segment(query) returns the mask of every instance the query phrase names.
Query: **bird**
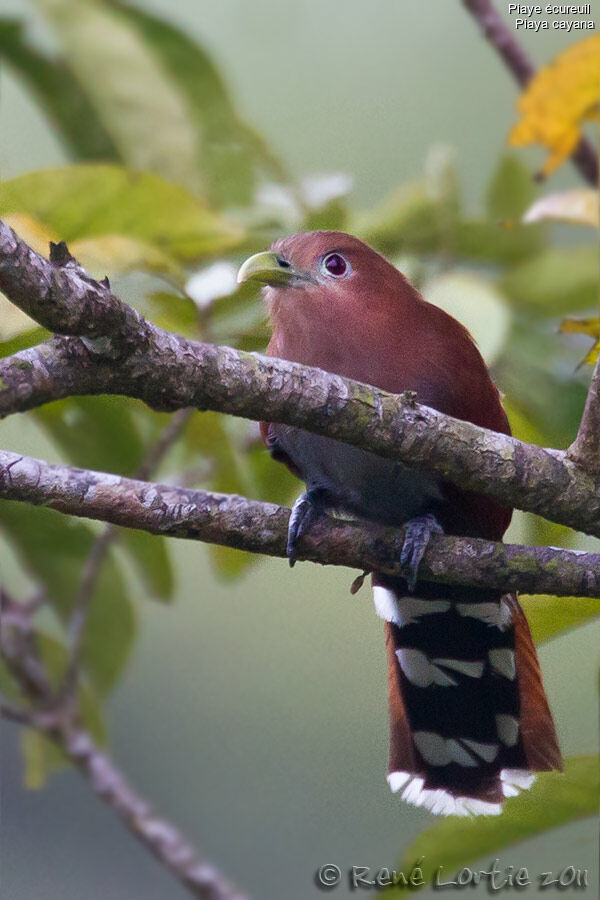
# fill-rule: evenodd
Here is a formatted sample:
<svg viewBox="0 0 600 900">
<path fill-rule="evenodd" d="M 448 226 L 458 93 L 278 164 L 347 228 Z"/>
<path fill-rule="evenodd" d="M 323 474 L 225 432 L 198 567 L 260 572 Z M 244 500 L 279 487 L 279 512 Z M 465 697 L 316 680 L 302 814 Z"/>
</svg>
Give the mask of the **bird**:
<svg viewBox="0 0 600 900">
<path fill-rule="evenodd" d="M 287 555 L 294 564 L 299 542 L 318 517 L 331 512 L 406 529 L 399 576 L 372 572 L 374 610 L 384 621 L 387 648 L 390 745 L 387 780 L 391 789 L 410 804 L 440 815 L 498 815 L 506 799 L 532 786 L 536 772 L 562 768 L 561 754 L 530 629 L 516 595 L 494 590 L 429 582 L 418 577 L 419 564 L 433 532 L 501 541 L 513 512 L 487 496 L 468 491 L 435 474 L 287 424 L 260 422 L 261 433 L 270 454 L 305 482 L 306 489 L 295 503 L 289 521 Z M 267 251 L 254 254 L 239 268 L 238 281 L 260 283 L 272 329 L 266 355 L 325 370 L 393 393 L 414 392 L 419 402 L 451 416 L 509 435 L 511 429 L 497 389 L 469 330 L 439 307 L 427 302 L 395 266 L 354 235 L 326 230 L 301 232 L 276 240 Z"/>
</svg>

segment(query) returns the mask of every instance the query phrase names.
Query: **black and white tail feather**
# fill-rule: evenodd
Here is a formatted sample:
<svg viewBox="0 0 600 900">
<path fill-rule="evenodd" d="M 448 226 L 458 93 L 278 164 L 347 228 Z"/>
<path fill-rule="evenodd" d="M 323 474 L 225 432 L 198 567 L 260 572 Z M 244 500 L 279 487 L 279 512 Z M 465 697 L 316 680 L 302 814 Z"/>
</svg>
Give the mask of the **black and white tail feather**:
<svg viewBox="0 0 600 900">
<path fill-rule="evenodd" d="M 543 691 L 539 666 L 528 626 L 515 596 L 488 591 L 419 584 L 420 597 L 408 594 L 403 583 L 374 578 L 374 601 L 377 614 L 385 620 L 389 674 L 390 726 L 390 758 L 388 784 L 407 802 L 442 815 L 500 814 L 504 800 L 531 786 L 536 771 L 562 767 L 553 721 Z"/>
</svg>

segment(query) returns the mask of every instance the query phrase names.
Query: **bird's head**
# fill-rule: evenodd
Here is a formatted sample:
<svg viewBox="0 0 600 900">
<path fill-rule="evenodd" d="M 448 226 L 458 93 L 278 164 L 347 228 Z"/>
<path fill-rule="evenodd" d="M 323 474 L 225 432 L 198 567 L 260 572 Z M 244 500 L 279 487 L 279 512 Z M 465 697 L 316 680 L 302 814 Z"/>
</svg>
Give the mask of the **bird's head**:
<svg viewBox="0 0 600 900">
<path fill-rule="evenodd" d="M 390 287 L 398 290 L 398 284 L 407 284 L 399 272 L 373 249 L 355 237 L 345 233 L 332 231 L 314 231 L 294 234 L 274 242 L 268 251 L 252 255 L 239 269 L 238 282 L 254 281 L 266 285 L 265 296 L 272 310 L 274 303 L 287 300 L 300 304 L 312 298 L 344 311 L 358 303 L 364 310 L 380 298 L 390 295 Z"/>
</svg>

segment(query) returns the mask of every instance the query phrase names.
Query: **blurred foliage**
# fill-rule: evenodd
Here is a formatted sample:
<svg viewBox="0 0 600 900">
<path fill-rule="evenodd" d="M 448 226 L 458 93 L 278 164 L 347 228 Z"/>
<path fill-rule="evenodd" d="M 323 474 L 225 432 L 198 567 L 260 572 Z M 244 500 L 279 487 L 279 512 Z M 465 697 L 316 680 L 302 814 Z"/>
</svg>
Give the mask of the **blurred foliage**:
<svg viewBox="0 0 600 900">
<path fill-rule="evenodd" d="M 234 286 L 236 266 L 249 251 L 264 249 L 281 233 L 317 227 L 351 230 L 397 263 L 429 300 L 442 306 L 470 327 L 503 392 L 515 435 L 542 445 L 566 446 L 574 436 L 585 398 L 587 380 L 575 372 L 587 339 L 598 341 L 597 196 L 582 190 L 542 197 L 527 167 L 516 156 L 504 155 L 492 170 L 482 212 L 467 211 L 450 150 L 437 146 L 426 157 L 422 177 L 397 186 L 383 202 L 368 210 L 353 209 L 348 176 L 338 172 L 293 183 L 265 143 L 239 116 L 218 69 L 202 47 L 177 28 L 120 0 L 35 0 L 57 37 L 54 52 L 40 50 L 17 20 L 0 20 L 0 57 L 25 84 L 60 138 L 72 163 L 60 168 L 30 173 L 0 184 L 0 215 L 41 253 L 49 240 L 68 240 L 70 251 L 95 275 L 119 279 L 118 292 L 159 325 L 190 337 L 261 351 L 268 341 L 268 327 L 255 288 Z M 84 649 L 80 710 L 90 729 L 103 738 L 101 699 L 115 686 L 127 663 L 135 636 L 135 583 L 149 596 L 167 602 L 175 581 L 167 541 L 157 536 L 117 530 L 94 589 Z M 0 525 L 33 588 L 44 590 L 53 613 L 51 638 L 46 619 L 36 636 L 54 676 L 60 677 L 66 663 L 66 624 L 81 585 L 82 570 L 101 529 L 48 511 L 5 502 L 0 507 Z M 288 504 L 299 487 L 285 468 L 272 463 L 254 425 L 210 413 L 195 413 L 153 477 Z M 31 420 L 54 444 L 60 457 L 72 464 L 129 475 L 135 473 L 170 419 L 122 397 L 70 398 L 32 412 Z M 445 823 L 418 839 L 406 858 L 425 856 L 457 865 L 548 828 L 591 814 L 597 771 L 591 759 L 568 760 L 566 776 L 542 775 L 525 805 L 509 800 L 507 813 L 495 821 Z M 541 139 L 553 150 L 546 171 L 558 165 L 577 139 L 582 118 L 589 112 L 589 81 L 598 61 L 597 37 L 569 50 L 535 80 L 521 102 L 524 120 L 513 132 L 514 143 Z M 537 641 L 546 640 L 600 615 L 599 601 L 542 598 L 523 598 Z M 47 334 L 0 296 L 0 356 L 41 342 Z M 25 782 L 37 787 L 64 762 L 56 750 L 35 732 L 24 732 Z M 214 546 L 209 550 L 217 575 L 239 577 L 257 557 Z M 536 543 L 572 542 L 572 533 L 532 516 L 529 528 Z M 2 668 L 3 691 L 11 697 L 19 690 Z M 577 223 L 566 240 L 555 222 Z"/>
<path fill-rule="evenodd" d="M 51 774 L 58 771 L 68 764 L 62 750 L 53 742 L 39 731 L 26 727 L 22 734 L 22 749 L 25 763 L 24 770 L 25 786 L 31 789 L 42 788 Z M 106 730 L 98 694 L 85 682 L 78 688 L 77 703 L 82 722 L 97 742 L 104 744 L 106 740 Z M 66 646 L 45 632 L 39 630 L 36 636 L 36 642 L 47 673 L 53 686 L 58 689 L 67 663 L 68 653 Z"/>
<path fill-rule="evenodd" d="M 592 227 L 597 229 L 600 225 L 598 199 L 598 192 L 590 188 L 577 188 L 547 195 L 531 205 L 524 216 L 524 222 L 529 223 L 547 220 Z"/>
<path fill-rule="evenodd" d="M 537 72 L 519 98 L 518 107 L 522 119 L 512 129 L 509 140 L 514 145 L 519 146 L 535 143 L 542 144 L 551 152 L 540 173 L 543 177 L 550 175 L 571 155 L 580 139 L 582 127 L 585 121 L 598 119 L 598 86 L 600 82 L 600 36 L 592 36 L 567 48 L 554 61 Z"/>
<path fill-rule="evenodd" d="M 594 338 L 594 343 L 582 361 L 582 364 L 593 365 L 597 360 L 600 353 L 600 317 L 596 316 L 595 317 L 583 318 L 565 317 L 560 324 L 560 329 L 561 333 L 582 334 Z"/>
<path fill-rule="evenodd" d="M 542 595 L 528 596 L 522 595 L 519 600 L 526 614 L 535 643 L 541 643 L 558 636 L 600 616 L 600 598 L 579 598 L 557 597 Z"/>
<path fill-rule="evenodd" d="M 84 265 L 88 259 L 97 272 L 100 259 L 101 267 L 115 272 L 133 270 L 157 271 L 167 276 L 179 273 L 184 262 L 224 251 L 241 243 L 243 231 L 209 208 L 204 200 L 181 186 L 152 173 L 136 173 L 114 164 L 83 164 L 31 173 L 2 183 L 0 214 L 4 218 L 16 214 L 29 216 L 39 229 L 47 229 L 48 240 L 59 234 Z"/>
<path fill-rule="evenodd" d="M 420 860 L 426 884 L 433 884 L 436 871 L 442 866 L 440 881 L 449 881 L 462 867 L 479 859 L 494 857 L 501 849 L 547 831 L 587 817 L 596 817 L 600 790 L 597 756 L 579 756 L 567 760 L 564 773 L 558 776 L 554 773 L 538 773 L 535 783 L 527 792 L 525 801 L 522 794 L 507 800 L 501 816 L 459 820 L 450 818 L 419 835 L 405 853 L 402 869 L 409 872 L 416 860 Z"/>
</svg>

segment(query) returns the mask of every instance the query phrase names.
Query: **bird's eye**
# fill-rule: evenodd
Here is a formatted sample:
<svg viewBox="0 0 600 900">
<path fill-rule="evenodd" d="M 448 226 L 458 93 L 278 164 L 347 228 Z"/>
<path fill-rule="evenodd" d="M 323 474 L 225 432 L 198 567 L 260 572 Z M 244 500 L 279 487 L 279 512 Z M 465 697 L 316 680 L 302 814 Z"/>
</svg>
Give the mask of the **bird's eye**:
<svg viewBox="0 0 600 900">
<path fill-rule="evenodd" d="M 348 263 L 342 255 L 334 252 L 329 254 L 323 259 L 322 266 L 323 270 L 328 274 L 335 277 L 341 277 L 345 275 L 348 270 Z"/>
</svg>

